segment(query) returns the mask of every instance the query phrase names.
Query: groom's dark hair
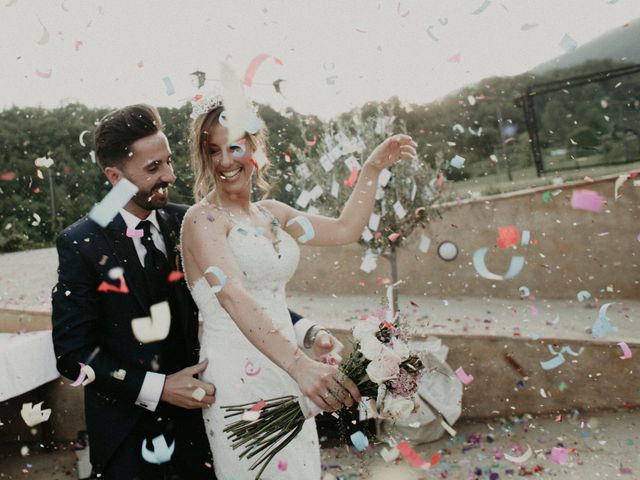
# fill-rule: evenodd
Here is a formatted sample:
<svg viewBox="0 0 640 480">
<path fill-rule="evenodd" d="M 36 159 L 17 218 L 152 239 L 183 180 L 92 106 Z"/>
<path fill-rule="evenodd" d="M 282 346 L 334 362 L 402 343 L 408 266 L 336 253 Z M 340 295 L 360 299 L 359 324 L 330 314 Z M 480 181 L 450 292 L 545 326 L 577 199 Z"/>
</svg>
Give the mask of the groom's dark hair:
<svg viewBox="0 0 640 480">
<path fill-rule="evenodd" d="M 145 104 L 138 104 L 124 107 L 106 114 L 100 121 L 95 131 L 94 140 L 96 156 L 101 168 L 120 166 L 131 154 L 130 146 L 136 141 L 162 130 L 162 122 L 158 111 L 155 107 Z"/>
</svg>

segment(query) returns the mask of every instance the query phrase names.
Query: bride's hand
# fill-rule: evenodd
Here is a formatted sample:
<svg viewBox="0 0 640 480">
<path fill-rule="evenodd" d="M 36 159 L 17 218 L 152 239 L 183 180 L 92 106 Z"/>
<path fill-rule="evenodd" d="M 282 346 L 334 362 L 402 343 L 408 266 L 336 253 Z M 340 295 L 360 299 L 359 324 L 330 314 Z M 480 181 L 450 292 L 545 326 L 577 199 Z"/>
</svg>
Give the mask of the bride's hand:
<svg viewBox="0 0 640 480">
<path fill-rule="evenodd" d="M 291 375 L 298 385 L 302 393 L 315 403 L 321 409 L 328 412 L 339 410 L 344 406 L 349 407 L 360 400 L 360 393 L 356 385 L 340 371 L 337 366 L 324 364 L 311 359 L 303 353 L 299 352 L 300 357 L 295 360 L 295 365 L 290 370 Z"/>
<path fill-rule="evenodd" d="M 397 134 L 386 139 L 374 149 L 374 150 L 366 161 L 364 166 L 369 165 L 379 170 L 389 167 L 399 160 L 407 160 L 416 156 L 416 150 L 417 144 L 409 135 Z"/>
</svg>

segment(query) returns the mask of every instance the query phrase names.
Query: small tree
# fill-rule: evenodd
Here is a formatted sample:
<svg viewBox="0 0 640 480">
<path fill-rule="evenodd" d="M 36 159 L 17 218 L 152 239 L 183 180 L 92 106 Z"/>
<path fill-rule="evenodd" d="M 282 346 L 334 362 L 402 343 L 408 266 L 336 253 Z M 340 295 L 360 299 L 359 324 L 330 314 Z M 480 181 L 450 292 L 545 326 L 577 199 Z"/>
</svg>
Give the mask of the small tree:
<svg viewBox="0 0 640 480">
<path fill-rule="evenodd" d="M 387 137 L 393 134 L 406 132 L 405 124 L 396 120 L 395 111 L 398 107 L 369 104 L 325 125 L 323 133 L 312 149 L 290 147 L 299 163 L 291 182 L 297 196 L 297 206 L 310 211 L 335 216 L 339 213 L 351 193 L 358 171 L 372 150 Z M 442 182 L 441 159 L 433 162 L 435 169 L 426 157 L 419 156 L 410 161 L 396 163 L 391 170 L 382 171 L 378 185 L 375 208 L 368 225 L 364 230 L 359 242 L 366 249 L 361 269 L 368 273 L 377 267 L 377 258 L 382 257 L 389 262 L 392 285 L 398 284 L 397 251 L 416 228 L 424 228 L 430 219 L 428 207 L 441 197 L 440 186 Z M 397 313 L 397 294 L 394 289 L 393 304 Z M 306 130 L 302 126 L 303 136 Z"/>
</svg>

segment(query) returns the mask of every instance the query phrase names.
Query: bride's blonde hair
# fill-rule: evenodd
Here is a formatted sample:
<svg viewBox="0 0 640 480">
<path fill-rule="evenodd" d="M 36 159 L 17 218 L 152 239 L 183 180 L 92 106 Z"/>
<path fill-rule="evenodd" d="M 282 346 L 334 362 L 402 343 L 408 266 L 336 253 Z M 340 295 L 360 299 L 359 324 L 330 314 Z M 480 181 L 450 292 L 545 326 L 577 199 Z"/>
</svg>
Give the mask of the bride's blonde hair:
<svg viewBox="0 0 640 480">
<path fill-rule="evenodd" d="M 190 157 L 192 169 L 194 173 L 193 196 L 197 203 L 216 187 L 216 177 L 208 151 L 208 137 L 225 108 L 219 106 L 204 114 L 200 115 L 192 122 L 190 140 Z M 266 157 L 267 145 L 267 135 L 266 128 L 263 122 L 260 130 L 255 134 L 246 133 L 245 138 L 251 145 L 254 152 L 258 149 L 262 149 Z M 268 180 L 268 169 L 271 163 L 268 162 L 260 168 L 257 168 L 256 186 L 262 191 L 262 198 L 266 198 L 270 194 L 271 186 Z"/>
</svg>

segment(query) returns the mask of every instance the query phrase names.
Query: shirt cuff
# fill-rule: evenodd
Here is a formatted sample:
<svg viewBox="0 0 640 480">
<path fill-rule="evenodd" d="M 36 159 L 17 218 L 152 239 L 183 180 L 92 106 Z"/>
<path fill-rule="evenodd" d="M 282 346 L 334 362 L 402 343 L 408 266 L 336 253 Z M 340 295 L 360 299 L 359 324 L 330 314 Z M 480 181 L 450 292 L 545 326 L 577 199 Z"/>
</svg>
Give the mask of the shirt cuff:
<svg viewBox="0 0 640 480">
<path fill-rule="evenodd" d="M 304 340 L 306 335 L 310 328 L 316 325 L 317 323 L 309 319 L 303 317 L 299 320 L 293 325 L 295 331 L 297 343 L 300 347 L 304 347 Z"/>
<path fill-rule="evenodd" d="M 151 411 L 155 411 L 160 400 L 165 380 L 165 375 L 153 372 L 146 372 L 144 380 L 139 394 L 135 403 L 137 405 Z"/>
</svg>

